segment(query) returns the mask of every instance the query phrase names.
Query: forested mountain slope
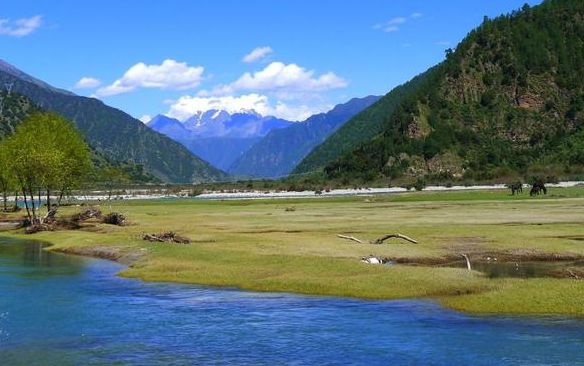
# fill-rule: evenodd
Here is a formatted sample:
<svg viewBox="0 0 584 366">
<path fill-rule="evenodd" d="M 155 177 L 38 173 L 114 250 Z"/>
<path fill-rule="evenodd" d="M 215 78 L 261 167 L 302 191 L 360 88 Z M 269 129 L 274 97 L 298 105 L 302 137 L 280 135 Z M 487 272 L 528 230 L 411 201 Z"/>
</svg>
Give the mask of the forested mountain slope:
<svg viewBox="0 0 584 366">
<path fill-rule="evenodd" d="M 0 141 L 14 133 L 17 126 L 27 118 L 37 112 L 44 112 L 39 108 L 28 98 L 19 94 L 0 91 Z M 130 183 L 161 183 L 160 179 L 154 176 L 149 172 L 145 170 L 143 166 L 129 161 L 114 161 L 105 156 L 89 145 L 94 170 L 93 177 L 100 181 L 100 173 L 102 169 L 112 167 L 121 172 Z"/>
<path fill-rule="evenodd" d="M 539 174 L 565 176 L 582 173 L 584 164 L 584 82 L 582 76 L 584 69 L 584 0 L 549 0 L 536 7 L 524 6 L 521 10 L 491 20 L 486 18 L 484 23 L 465 38 L 454 51 L 448 50 L 446 60 L 426 74 L 422 83 L 396 106 L 392 112 L 385 115 L 381 133 L 326 166 L 325 172 L 329 178 L 357 179 L 368 180 L 404 177 L 418 178 L 423 177 L 435 180 L 462 179 L 488 180 L 492 178 Z"/>
<path fill-rule="evenodd" d="M 321 144 L 315 148 L 298 164 L 292 173 L 297 174 L 309 173 L 320 170 L 329 163 L 337 159 L 344 154 L 351 151 L 361 143 L 370 139 L 382 131 L 382 127 L 387 118 L 391 115 L 396 105 L 406 96 L 416 89 L 426 76 L 426 72 L 414 78 L 410 81 L 395 88 L 368 108 L 357 114 L 331 135 Z"/>
</svg>

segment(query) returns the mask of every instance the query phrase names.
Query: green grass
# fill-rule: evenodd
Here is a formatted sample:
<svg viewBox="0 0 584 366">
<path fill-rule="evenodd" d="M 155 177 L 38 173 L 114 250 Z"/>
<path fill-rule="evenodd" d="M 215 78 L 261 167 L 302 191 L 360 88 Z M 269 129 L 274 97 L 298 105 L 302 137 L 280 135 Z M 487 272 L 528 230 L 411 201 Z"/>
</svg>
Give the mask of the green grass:
<svg viewBox="0 0 584 366">
<path fill-rule="evenodd" d="M 565 279 L 491 280 L 476 272 L 450 268 L 395 266 L 374 266 L 360 263 L 360 257 L 371 254 L 396 258 L 439 258 L 443 256 L 486 251 L 584 255 L 584 242 L 570 239 L 563 236 L 584 236 L 584 188 L 554 189 L 544 198 L 512 197 L 504 191 L 413 193 L 367 197 L 237 201 L 160 200 L 154 201 L 112 201 L 111 209 L 126 214 L 132 223 L 127 227 L 116 227 L 98 224 L 85 230 L 36 233 L 32 238 L 53 243 L 52 249 L 110 246 L 129 251 L 145 249 L 146 257 L 124 271 L 120 275 L 152 281 L 175 282 L 234 287 L 260 291 L 278 291 L 378 299 L 415 298 L 433 298 L 452 308 L 477 313 L 542 314 L 584 315 L 584 281 Z M 360 245 L 336 238 L 336 234 L 344 233 L 368 240 L 394 231 L 419 239 L 418 246 L 396 240 L 380 246 Z M 194 240 L 190 245 L 150 243 L 140 240 L 141 234 L 173 230 Z M 63 214 L 72 213 L 80 208 L 63 209 Z M 105 203 L 101 208 L 106 213 L 111 207 Z M 5 234 L 22 237 L 21 233 Z M 292 206 L 296 211 L 285 211 Z"/>
</svg>

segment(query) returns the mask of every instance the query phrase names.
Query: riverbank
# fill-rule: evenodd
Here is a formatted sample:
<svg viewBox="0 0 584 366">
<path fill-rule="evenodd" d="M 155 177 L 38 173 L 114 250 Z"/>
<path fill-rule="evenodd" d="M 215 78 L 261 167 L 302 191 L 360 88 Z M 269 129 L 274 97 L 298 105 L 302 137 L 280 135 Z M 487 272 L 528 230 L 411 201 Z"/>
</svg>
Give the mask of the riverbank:
<svg viewBox="0 0 584 366">
<path fill-rule="evenodd" d="M 431 301 L 416 300 L 372 301 L 345 298 L 265 293 L 201 286 L 151 283 L 120 278 L 115 274 L 123 267 L 113 262 L 43 252 L 41 242 L 10 240 L 0 237 L 0 287 L 8 296 L 0 296 L 0 356 L 4 365 L 38 365 L 42 366 L 133 364 L 161 365 L 178 364 L 214 365 L 219 364 L 254 365 L 278 365 L 291 363 L 306 365 L 333 364 L 375 365 L 402 364 L 476 365 L 557 364 L 575 365 L 584 358 L 581 335 L 584 320 L 570 317 L 530 317 L 472 316 L 447 309 Z M 95 254 L 118 257 L 114 249 L 104 248 Z M 411 344 L 423 344 L 422 351 Z"/>
<path fill-rule="evenodd" d="M 173 190 L 164 188 L 158 189 L 125 189 L 110 193 L 103 191 L 91 191 L 83 194 L 77 193 L 68 198 L 67 203 L 71 204 L 91 202 L 107 202 L 119 200 L 166 200 L 185 199 L 208 200 L 245 200 L 268 199 L 298 199 L 332 197 L 372 196 L 389 194 L 412 193 L 417 191 L 413 188 L 391 187 L 362 187 L 358 188 L 330 189 L 317 191 L 307 190 L 302 191 L 264 190 L 243 189 L 218 191 L 212 190 L 205 190 L 194 196 L 192 189 Z M 482 185 L 453 185 L 447 186 L 431 185 L 423 188 L 421 192 L 461 192 L 484 191 L 498 191 L 507 189 L 506 184 L 484 184 Z M 584 187 L 584 181 L 565 181 L 547 185 L 548 188 L 565 188 Z M 14 203 L 14 196 L 7 196 L 7 202 Z M 529 190 L 530 184 L 523 184 L 523 189 Z M 52 195 L 52 200 L 56 201 L 58 197 Z M 34 202 L 38 205 L 38 199 Z"/>
<path fill-rule="evenodd" d="M 508 257 L 521 261 L 584 257 L 584 188 L 552 188 L 546 197 L 529 198 L 527 194 L 514 198 L 506 191 L 438 192 L 422 192 L 364 197 L 227 201 L 180 200 L 114 201 L 103 205 L 102 210 L 120 211 L 130 219 L 130 225 L 122 227 L 91 223 L 79 230 L 40 233 L 26 238 L 53 243 L 51 250 L 102 257 L 132 264 L 120 275 L 144 280 L 235 287 L 249 290 L 341 296 L 374 299 L 430 298 L 454 309 L 475 313 L 584 315 L 584 281 L 573 278 L 487 278 L 478 271 L 429 265 L 463 253 L 469 255 L 473 262 L 488 256 Z M 398 232 L 415 238 L 420 244 L 392 240 L 383 245 L 358 244 L 337 238 L 337 234 L 351 235 L 367 240 Z M 141 240 L 142 233 L 153 233 L 173 230 L 192 239 L 191 244 L 152 243 Z M 361 257 L 371 254 L 401 262 L 419 262 L 426 265 L 369 265 L 360 262 Z M 66 207 L 62 214 L 73 213 L 80 208 Z M 6 234 L 24 238 L 19 232 Z"/>
</svg>

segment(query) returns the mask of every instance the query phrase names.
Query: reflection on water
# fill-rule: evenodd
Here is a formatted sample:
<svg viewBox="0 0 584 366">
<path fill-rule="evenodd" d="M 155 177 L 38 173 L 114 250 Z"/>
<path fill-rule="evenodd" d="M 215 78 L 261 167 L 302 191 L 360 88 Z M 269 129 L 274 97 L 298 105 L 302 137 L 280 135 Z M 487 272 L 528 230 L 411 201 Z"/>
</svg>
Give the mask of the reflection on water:
<svg viewBox="0 0 584 366">
<path fill-rule="evenodd" d="M 472 263 L 472 269 L 485 273 L 490 278 L 500 278 L 507 277 L 524 278 L 547 277 L 567 277 L 569 274 L 568 270 L 573 269 L 584 269 L 584 261 L 552 261 L 548 262 L 544 261 L 508 262 L 490 261 L 477 261 Z M 448 265 L 451 267 L 466 268 L 466 261 L 458 261 Z"/>
<path fill-rule="evenodd" d="M 472 317 L 444 309 L 433 303 L 422 301 L 368 301 L 247 292 L 182 285 L 156 284 L 118 278 L 112 275 L 123 267 L 114 263 L 39 252 L 39 244 L 10 242 L 0 240 L 0 365 L 214 365 L 218 364 L 255 365 L 515 365 L 547 364 L 584 365 L 584 322 L 580 320 L 545 318 Z"/>
<path fill-rule="evenodd" d="M 0 275 L 4 273 L 9 272 L 15 275 L 31 277 L 41 277 L 59 275 L 75 275 L 80 272 L 83 266 L 82 261 L 77 258 L 56 253 L 50 253 L 43 249 L 48 245 L 35 241 L 22 241 L 8 240 L 0 237 Z"/>
</svg>

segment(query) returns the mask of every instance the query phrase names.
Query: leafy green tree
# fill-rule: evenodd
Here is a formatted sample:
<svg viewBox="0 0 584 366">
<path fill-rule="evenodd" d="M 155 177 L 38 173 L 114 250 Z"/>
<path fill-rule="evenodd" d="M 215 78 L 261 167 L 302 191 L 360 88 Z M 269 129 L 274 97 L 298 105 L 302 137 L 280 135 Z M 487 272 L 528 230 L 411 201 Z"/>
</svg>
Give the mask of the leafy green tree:
<svg viewBox="0 0 584 366">
<path fill-rule="evenodd" d="M 28 215 L 31 222 L 36 223 L 41 222 L 38 213 L 39 207 L 35 206 L 34 195 L 44 189 L 47 194 L 47 204 L 49 212 L 51 208 L 50 197 L 52 190 L 58 190 L 61 198 L 64 192 L 77 186 L 82 182 L 90 170 L 91 164 L 89 150 L 82 138 L 70 122 L 55 113 L 38 113 L 30 116 L 17 127 L 15 133 L 4 142 L 10 170 L 14 176 L 23 194 Z M 28 202 L 30 198 L 30 209 Z"/>
</svg>

